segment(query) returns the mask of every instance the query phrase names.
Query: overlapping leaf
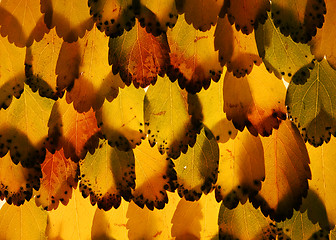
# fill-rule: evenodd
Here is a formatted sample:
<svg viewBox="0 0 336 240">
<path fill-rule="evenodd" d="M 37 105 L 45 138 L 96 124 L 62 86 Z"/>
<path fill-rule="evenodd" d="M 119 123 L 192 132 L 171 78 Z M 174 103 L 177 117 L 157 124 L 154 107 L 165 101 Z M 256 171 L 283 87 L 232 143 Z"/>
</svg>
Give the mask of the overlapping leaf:
<svg viewBox="0 0 336 240">
<path fill-rule="evenodd" d="M 305 82 L 300 82 L 300 79 L 294 75 L 293 79 L 288 88 L 286 99 L 286 105 L 288 105 L 288 113 L 299 129 L 304 140 L 315 146 L 321 145 L 325 142 L 329 142 L 331 134 L 335 134 L 336 130 L 335 123 L 336 118 L 335 114 L 336 110 L 336 98 L 333 97 L 336 90 L 336 84 L 335 80 L 336 74 L 335 70 L 330 66 L 326 60 L 322 60 L 321 62 L 315 62 L 315 66 L 307 68 L 306 66 L 296 73 L 299 75 L 304 74 L 308 76 L 307 81 Z"/>
<path fill-rule="evenodd" d="M 90 30 L 93 26 L 93 22 L 91 17 L 89 13 L 89 9 L 86 1 L 74 0 L 41 0 L 41 12 L 45 14 L 44 16 L 44 20 L 49 29 L 54 28 L 55 26 L 58 36 L 62 38 L 67 42 L 73 42 L 80 38 L 84 36 L 86 30 Z"/>
<path fill-rule="evenodd" d="M 262 61 L 258 55 L 258 51 L 254 34 L 246 35 L 234 29 L 230 24 L 227 17 L 223 18 L 219 18 L 218 21 L 215 32 L 215 40 L 214 38 L 215 49 L 218 50 L 219 56 L 219 60 L 222 66 L 227 65 L 228 71 L 233 72 L 234 76 L 238 77 L 242 77 L 251 72 L 254 65 L 260 65 Z"/>
<path fill-rule="evenodd" d="M 140 144 L 141 139 L 145 139 L 144 126 L 144 118 L 143 105 L 145 93 L 143 89 L 137 89 L 133 86 L 131 86 L 120 90 L 118 97 L 111 102 L 105 102 L 100 110 L 96 112 L 97 121 L 105 138 L 107 139 L 110 145 L 118 147 L 118 149 L 126 151 Z"/>
<path fill-rule="evenodd" d="M 0 211 L 0 224 L 1 238 L 4 239 L 20 240 L 25 239 L 32 239 L 41 240 L 45 239 L 46 230 L 47 224 L 47 212 L 40 208 L 36 206 L 33 199 L 25 204 L 19 207 L 12 205 L 5 204 Z"/>
<path fill-rule="evenodd" d="M 235 78 L 232 73 L 228 72 L 226 73 L 224 81 L 224 112 L 226 112 L 227 118 L 232 121 L 236 128 L 242 131 L 246 126 L 251 133 L 256 136 L 258 134 L 265 136 L 269 136 L 272 132 L 273 128 L 278 129 L 281 119 L 286 119 L 285 98 L 285 87 L 282 82 L 272 74 L 268 72 L 263 63 L 261 66 L 255 66 L 250 74 L 242 78 Z"/>
<path fill-rule="evenodd" d="M 189 25 L 185 20 L 184 15 L 181 15 L 178 19 L 176 26 L 172 29 L 167 31 L 168 42 L 170 47 L 170 66 L 167 72 L 167 74 L 172 81 L 178 80 L 179 85 L 183 89 L 185 88 L 188 92 L 193 93 L 199 92 L 202 88 L 207 89 L 210 85 L 211 79 L 216 82 L 219 80 L 222 73 L 222 68 L 218 60 L 218 56 L 214 46 L 214 35 L 215 27 L 213 27 L 209 30 L 205 32 L 202 32 Z"/>
<path fill-rule="evenodd" d="M 291 0 L 290 1 L 284 0 L 273 0 L 271 7 L 272 16 L 275 26 L 280 28 L 280 31 L 286 36 L 290 35 L 295 42 L 307 43 L 316 33 L 317 28 L 321 28 L 323 24 L 324 20 L 324 15 L 326 12 L 326 8 L 324 0 L 303 0 L 299 1 Z"/>
<path fill-rule="evenodd" d="M 128 87 L 132 82 L 136 88 L 140 87 L 144 88 L 151 84 L 154 85 L 157 79 L 157 75 L 163 76 L 169 63 L 169 48 L 165 34 L 157 37 L 147 32 L 145 28 L 141 27 L 139 21 L 136 21 L 135 27 L 130 31 L 117 38 L 110 38 L 109 45 L 109 64 L 112 65 L 112 70 L 114 74 L 120 73 L 120 76 Z"/>
<path fill-rule="evenodd" d="M 308 186 L 308 181 L 311 177 L 311 174 L 309 166 L 309 156 L 305 145 L 296 127 L 289 119 L 281 123 L 279 129 L 274 131 L 270 137 L 265 137 L 261 138 L 264 148 L 265 170 L 265 180 L 262 185 L 262 187 L 258 194 L 252 198 L 253 205 L 256 207 L 260 206 L 261 210 L 265 216 L 270 216 L 270 218 L 277 221 L 292 217 L 293 213 L 293 209 L 298 210 L 302 202 L 302 197 L 307 196 Z"/>
<path fill-rule="evenodd" d="M 33 167 L 38 162 L 43 162 L 45 155 L 45 151 L 44 147 L 46 142 L 48 131 L 47 123 L 51 112 L 53 101 L 49 99 L 40 97 L 37 93 L 33 93 L 27 85 L 24 86 L 24 91 L 19 99 L 14 99 L 10 107 L 5 110 L 0 110 L 0 156 L 4 156 L 9 151 L 13 162 L 17 164 L 19 161 L 25 167 Z"/>
<path fill-rule="evenodd" d="M 45 210 L 49 210 L 56 209 L 60 202 L 65 205 L 67 205 L 72 195 L 72 188 L 77 186 L 79 168 L 78 170 L 78 164 L 74 163 L 71 159 L 65 157 L 63 149 L 61 149 L 53 154 L 47 151 L 45 160 L 41 165 L 42 173 L 41 186 L 37 195 L 35 199 L 38 206 L 42 206 Z"/>
<path fill-rule="evenodd" d="M 209 129 L 204 126 L 201 130 L 200 134 L 197 137 L 196 142 L 193 148 L 189 148 L 186 154 L 182 153 L 180 157 L 176 160 L 174 162 L 177 175 L 177 182 L 178 192 L 181 197 L 185 197 L 186 200 L 193 201 L 198 200 L 202 195 L 202 193 L 208 194 L 212 188 L 212 186 L 217 180 L 219 157 L 219 149 L 215 138 Z"/>
<path fill-rule="evenodd" d="M 256 40 L 258 48 L 259 53 L 262 58 L 266 66 L 273 71 L 275 75 L 279 78 L 284 78 L 288 82 L 290 82 L 293 75 L 301 68 L 306 65 L 310 64 L 313 59 L 313 57 L 308 46 L 304 44 L 294 42 L 292 38 L 284 36 L 276 26 L 271 18 L 270 13 L 266 22 L 256 30 Z M 302 75 L 302 79 L 303 78 L 308 76 Z"/>
<path fill-rule="evenodd" d="M 107 141 L 100 140 L 98 149 L 96 149 L 94 155 L 88 154 L 85 159 L 80 162 L 80 189 L 84 197 L 90 196 L 91 204 L 94 205 L 97 203 L 98 208 L 108 211 L 113 207 L 118 208 L 121 202 L 121 195 L 128 201 L 131 199 L 131 188 L 135 187 L 135 166 L 134 156 L 132 151 L 124 152 L 112 147 L 107 144 Z"/>
<path fill-rule="evenodd" d="M 225 206 L 231 209 L 237 206 L 239 202 L 245 203 L 249 195 L 254 196 L 261 188 L 261 183 L 265 178 L 264 150 L 260 139 L 261 138 L 252 136 L 246 129 L 243 132 L 238 134 L 234 139 L 223 144 L 219 142 L 220 156 L 218 178 L 216 185 L 216 198 L 218 202 L 222 200 Z"/>
</svg>

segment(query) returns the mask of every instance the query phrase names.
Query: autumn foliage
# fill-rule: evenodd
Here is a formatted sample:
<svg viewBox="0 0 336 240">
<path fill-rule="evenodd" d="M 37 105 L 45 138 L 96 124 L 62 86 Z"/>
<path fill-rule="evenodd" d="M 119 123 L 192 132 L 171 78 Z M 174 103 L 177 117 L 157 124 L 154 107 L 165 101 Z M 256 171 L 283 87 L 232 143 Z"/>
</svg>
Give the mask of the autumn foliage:
<svg viewBox="0 0 336 240">
<path fill-rule="evenodd" d="M 330 0 L 205 0 L 0 0 L 0 199 L 7 201 L 0 211 L 0 239 L 273 239 L 336 239 L 336 187 L 334 183 L 336 176 L 336 48 L 334 42 L 336 35 L 336 1 Z"/>
</svg>

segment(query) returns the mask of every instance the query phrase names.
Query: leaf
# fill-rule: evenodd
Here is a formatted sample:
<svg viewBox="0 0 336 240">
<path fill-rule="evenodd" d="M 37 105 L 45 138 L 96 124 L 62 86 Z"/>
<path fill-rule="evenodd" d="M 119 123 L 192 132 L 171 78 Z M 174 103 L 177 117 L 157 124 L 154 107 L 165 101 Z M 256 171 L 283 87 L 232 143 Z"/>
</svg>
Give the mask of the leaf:
<svg viewBox="0 0 336 240">
<path fill-rule="evenodd" d="M 0 157 L 4 156 L 9 151 L 13 162 L 16 164 L 20 161 L 23 167 L 33 167 L 37 162 L 42 163 L 45 157 L 45 146 L 48 132 L 47 121 L 50 115 L 53 101 L 49 99 L 40 97 L 37 93 L 32 92 L 29 87 L 25 86 L 24 91 L 19 99 L 14 99 L 10 107 L 5 110 L 0 110 Z"/>
<path fill-rule="evenodd" d="M 46 34 L 40 42 L 34 42 L 31 46 L 27 48 L 26 55 L 25 64 L 26 82 L 31 88 L 35 92 L 39 89 L 39 94 L 43 97 L 50 98 L 56 100 L 64 95 L 64 90 L 58 90 L 57 85 L 56 79 L 57 77 L 55 71 L 58 57 L 63 42 L 62 39 L 57 36 L 55 29 L 53 29 L 47 34 Z"/>
<path fill-rule="evenodd" d="M 242 131 L 244 132 L 238 133 L 236 137 L 223 144 L 219 142 L 220 155 L 218 175 L 218 179 L 216 185 L 216 198 L 218 202 L 222 200 L 225 206 L 230 209 L 235 208 L 238 204 L 240 202 L 244 204 L 249 196 L 256 195 L 261 188 L 261 181 L 264 181 L 265 175 L 264 150 L 260 138 L 252 136 L 247 130 Z"/>
<path fill-rule="evenodd" d="M 151 84 L 154 85 L 157 79 L 157 75 L 163 76 L 164 75 L 169 62 L 169 48 L 165 34 L 157 37 L 156 37 L 151 34 L 146 32 L 145 28 L 141 27 L 139 22 L 137 20 L 135 27 L 121 36 L 116 38 L 110 38 L 109 45 L 109 57 L 108 55 L 109 64 L 112 65 L 112 70 L 114 74 L 120 73 L 121 78 L 128 87 L 132 82 L 136 88 L 140 87 L 144 88 Z"/>
<path fill-rule="evenodd" d="M 34 200 L 32 200 L 23 205 L 19 207 L 12 205 L 5 204 L 0 211 L 0 224 L 1 238 L 4 239 L 18 240 L 27 239 L 45 239 L 46 228 L 47 224 L 47 212 L 40 208 L 36 206 Z"/>
<path fill-rule="evenodd" d="M 24 64 L 25 50 L 16 47 L 12 44 L 9 43 L 7 39 L 0 36 L 0 57 L 2 60 L 0 70 L 0 111 L 9 107 L 12 101 L 13 96 L 17 98 L 21 96 L 23 89 L 23 82 L 25 81 L 24 70 Z M 0 20 L 1 18 L 1 9 L 0 11 Z"/>
<path fill-rule="evenodd" d="M 218 15 L 226 0 L 212 0 L 208 1 L 200 0 L 176 0 L 176 4 L 179 15 L 185 13 L 185 18 L 186 22 L 190 25 L 192 24 L 194 28 L 201 31 L 205 31 L 209 30 L 212 26 L 216 25 Z"/>
<path fill-rule="evenodd" d="M 335 135 L 336 128 L 335 127 L 335 118 L 334 113 L 336 110 L 336 102 L 333 95 L 336 90 L 336 84 L 335 80 L 336 74 L 335 70 L 333 70 L 325 59 L 320 62 L 315 62 L 314 68 L 310 67 L 301 69 L 298 73 L 303 72 L 308 75 L 307 82 L 303 83 L 295 80 L 295 75 L 287 90 L 286 103 L 289 116 L 298 127 L 303 138 L 315 147 L 323 144 L 323 142 L 329 142 L 331 134 Z"/>
<path fill-rule="evenodd" d="M 90 8 L 90 13 L 93 17 L 93 18 L 97 25 L 97 28 L 101 31 L 105 31 L 106 35 L 111 37 L 115 37 L 120 36 L 124 33 L 124 29 L 127 31 L 131 30 L 135 23 L 135 16 L 132 4 L 132 0 L 88 0 L 88 5 Z"/>
<path fill-rule="evenodd" d="M 267 18 L 267 13 L 270 9 L 270 2 L 267 0 L 256 0 L 252 1 L 246 0 L 237 0 L 235 1 L 230 1 L 230 4 L 227 10 L 229 20 L 231 25 L 235 23 L 235 27 L 239 32 L 240 30 L 245 34 L 249 34 L 253 32 L 253 29 L 257 28 L 259 23 L 264 23 Z"/>
<path fill-rule="evenodd" d="M 160 153 L 162 154 L 166 152 L 168 156 L 175 159 L 179 157 L 181 152 L 186 152 L 189 144 L 191 146 L 196 142 L 196 133 L 198 129 L 194 125 L 192 119 L 188 112 L 187 92 L 180 89 L 177 83 L 171 83 L 168 77 L 163 78 L 159 77 L 157 83 L 153 86 L 149 87 L 146 93 L 144 101 L 144 111 L 145 131 L 148 135 L 148 140 L 151 146 L 157 145 Z"/>
<path fill-rule="evenodd" d="M 42 175 L 40 166 L 37 164 L 32 168 L 23 168 L 20 162 L 16 165 L 13 163 L 8 152 L 0 161 L 0 200 L 6 199 L 7 204 L 13 204 L 18 206 L 24 204 L 25 200 L 31 199 L 33 192 L 33 188 L 37 190 L 40 188 L 40 178 Z"/>
<path fill-rule="evenodd" d="M 256 30 L 255 35 L 259 53 L 263 60 L 267 68 L 271 69 L 278 78 L 284 78 L 287 83 L 291 81 L 293 75 L 301 68 L 306 65 L 310 64 L 313 59 L 313 56 L 310 52 L 309 46 L 299 43 L 294 42 L 291 37 L 285 37 L 275 25 L 269 13 L 268 18 L 266 22 Z"/>
<path fill-rule="evenodd" d="M 89 9 L 86 1 L 72 0 L 41 0 L 41 12 L 45 14 L 44 16 L 44 20 L 49 29 L 56 28 L 57 35 L 62 38 L 67 42 L 72 42 L 77 41 L 78 38 L 82 38 L 84 35 L 86 30 L 90 30 L 93 26 L 93 21 L 89 13 Z"/>
<path fill-rule="evenodd" d="M 97 125 L 97 121 L 95 116 L 95 112 L 91 109 L 85 113 L 78 113 L 74 108 L 72 104 L 67 104 L 67 103 L 64 97 L 63 98 L 54 103 L 48 124 L 49 129 L 48 134 L 50 143 L 52 147 L 59 150 L 59 149 L 63 148 L 65 158 L 71 158 L 75 162 L 77 162 L 85 157 L 87 151 L 93 152 L 98 145 L 98 138 L 97 133 L 99 129 Z"/>
<path fill-rule="evenodd" d="M 186 90 L 190 93 L 194 94 L 200 91 L 202 88 L 207 89 L 210 85 L 211 79 L 216 82 L 219 80 L 222 73 L 222 68 L 219 63 L 217 53 L 214 47 L 214 35 L 215 29 L 213 26 L 209 31 L 203 32 L 195 29 L 186 22 L 182 14 L 178 19 L 175 27 L 167 31 L 168 42 L 170 47 L 170 66 L 168 69 L 167 74 L 173 83 L 177 78 L 181 88 Z"/>
<path fill-rule="evenodd" d="M 136 186 L 133 192 L 133 200 L 138 206 L 142 208 L 146 205 L 148 209 L 153 210 L 155 206 L 155 208 L 159 209 L 163 209 L 168 201 L 168 196 L 166 190 L 173 191 L 175 190 L 175 186 L 176 174 L 175 170 L 173 169 L 174 165 L 172 161 L 165 155 L 161 155 L 157 149 L 151 147 L 147 141 L 144 141 L 141 145 L 134 149 L 135 163 L 135 176 L 136 174 L 135 186 Z"/>
<path fill-rule="evenodd" d="M 326 5 L 326 10 L 325 21 L 322 28 L 317 30 L 316 36 L 311 39 L 313 40 L 309 43 L 311 46 L 311 51 L 314 55 L 316 59 L 321 60 L 326 56 L 326 58 L 331 66 L 336 70 L 336 60 L 335 55 L 336 51 L 334 41 L 336 34 L 335 28 L 334 27 L 336 23 L 336 19 L 334 17 L 334 13 L 336 9 L 336 5 L 335 1 L 329 0 L 324 0 Z"/>
<path fill-rule="evenodd" d="M 73 192 L 72 197 L 67 206 L 60 205 L 56 210 L 49 212 L 49 216 L 46 235 L 47 239 L 90 239 L 91 235 L 91 228 L 96 207 L 93 207 L 90 203 L 88 199 L 83 199 L 78 189 Z"/>
<path fill-rule="evenodd" d="M 177 186 L 179 195 L 189 201 L 199 200 L 203 193 L 208 194 L 212 188 L 212 184 L 215 184 L 217 180 L 219 157 L 219 149 L 216 140 L 210 130 L 204 126 L 197 137 L 196 142 L 193 148 L 189 148 L 186 154 L 182 153 L 180 157 L 176 160 L 174 162 L 177 175 Z"/>
<path fill-rule="evenodd" d="M 308 179 L 311 179 L 311 174 L 309 166 L 309 158 L 307 150 L 297 128 L 288 120 L 281 122 L 279 129 L 274 131 L 270 137 L 265 137 L 261 138 L 264 149 L 265 169 L 265 175 L 266 177 L 261 189 L 257 195 L 251 198 L 253 204 L 256 208 L 260 206 L 261 210 L 265 216 L 270 216 L 271 219 L 277 221 L 285 220 L 287 218 L 291 218 L 293 214 L 293 209 L 298 210 L 302 202 L 302 197 L 306 197 L 308 189 Z"/>
<path fill-rule="evenodd" d="M 234 76 L 239 77 L 243 77 L 247 74 L 250 74 L 254 65 L 260 66 L 262 60 L 258 55 L 258 51 L 254 34 L 246 35 L 234 29 L 230 24 L 227 17 L 223 18 L 219 18 L 218 21 L 215 32 L 215 40 L 214 38 L 215 49 L 219 51 L 219 56 L 218 58 L 222 66 L 227 65 L 227 71 L 233 72 Z"/>
<path fill-rule="evenodd" d="M 23 0 L 18 2 L 9 0 L 2 0 L 0 4 L 0 30 L 1 36 L 5 37 L 8 36 L 8 42 L 13 43 L 18 47 L 22 47 L 29 46 L 35 41 L 40 41 L 45 33 L 35 29 L 39 27 L 44 24 L 40 10 L 40 0 Z"/>
<path fill-rule="evenodd" d="M 265 66 L 263 64 L 259 66 L 255 66 L 250 74 L 242 78 L 235 78 L 232 73 L 227 72 L 224 79 L 224 85 L 223 89 L 224 95 L 224 111 L 228 119 L 232 121 L 235 127 L 241 131 L 246 126 L 253 136 L 257 136 L 258 133 L 262 136 L 268 136 L 272 133 L 272 129 L 278 129 L 281 119 L 286 119 L 285 98 L 285 87 L 282 82 L 266 70 Z"/>
<path fill-rule="evenodd" d="M 144 120 L 143 102 L 145 93 L 143 89 L 137 89 L 133 86 L 131 86 L 120 90 L 118 97 L 111 102 L 105 102 L 100 110 L 96 112 L 97 121 L 105 138 L 108 140 L 109 145 L 114 146 L 123 151 L 127 151 L 131 148 L 135 148 L 135 146 L 140 144 L 141 139 L 145 139 L 144 128 Z"/>
<path fill-rule="evenodd" d="M 321 28 L 323 24 L 324 20 L 324 15 L 326 11 L 324 0 L 304 0 L 298 1 L 292 0 L 288 1 L 284 0 L 273 0 L 271 7 L 272 16 L 275 26 L 280 28 L 281 33 L 286 36 L 290 35 L 292 39 L 296 42 L 307 43 L 316 33 L 317 28 Z"/>
<path fill-rule="evenodd" d="M 117 148 L 113 148 L 107 144 L 107 141 L 99 140 L 99 147 L 94 154 L 88 154 L 86 158 L 80 161 L 80 177 L 81 181 L 79 186 L 83 196 L 85 197 L 90 196 L 91 205 L 97 204 L 98 208 L 107 211 L 113 207 L 118 208 L 121 202 L 121 196 L 123 196 L 125 200 L 130 201 L 131 197 L 131 188 L 135 188 L 135 183 L 134 156 L 132 151 L 125 152 L 117 150 Z"/>
<path fill-rule="evenodd" d="M 63 205 L 67 205 L 72 195 L 72 188 L 77 186 L 79 169 L 78 164 L 74 163 L 70 159 L 65 157 L 63 149 L 61 149 L 53 154 L 47 151 L 45 161 L 41 165 L 42 172 L 41 185 L 38 194 L 35 199 L 37 205 L 42 207 L 47 210 L 57 209 L 60 201 Z"/>
</svg>

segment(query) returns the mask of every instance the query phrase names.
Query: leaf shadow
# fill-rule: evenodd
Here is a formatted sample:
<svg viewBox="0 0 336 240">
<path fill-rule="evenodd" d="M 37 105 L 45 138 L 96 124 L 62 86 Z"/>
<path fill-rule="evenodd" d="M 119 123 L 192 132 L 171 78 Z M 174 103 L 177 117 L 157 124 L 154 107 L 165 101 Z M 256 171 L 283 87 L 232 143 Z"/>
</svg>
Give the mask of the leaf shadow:
<svg viewBox="0 0 336 240">
<path fill-rule="evenodd" d="M 17 73 L 14 77 L 4 83 L 0 88 L 0 110 L 3 109 L 7 109 L 10 105 L 14 96 L 15 98 L 19 99 L 24 90 L 24 82 L 25 76 L 23 72 L 19 73 Z"/>
</svg>

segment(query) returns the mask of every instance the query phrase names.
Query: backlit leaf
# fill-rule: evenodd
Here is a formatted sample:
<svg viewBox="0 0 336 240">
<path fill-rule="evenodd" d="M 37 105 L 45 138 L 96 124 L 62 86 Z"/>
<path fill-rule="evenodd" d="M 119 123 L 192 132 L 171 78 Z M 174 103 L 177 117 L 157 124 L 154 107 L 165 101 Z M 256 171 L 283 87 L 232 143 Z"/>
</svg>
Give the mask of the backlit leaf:
<svg viewBox="0 0 336 240">
<path fill-rule="evenodd" d="M 0 156 L 4 156 L 9 151 L 13 162 L 17 164 L 19 161 L 25 167 L 31 167 L 35 166 L 36 162 L 42 162 L 45 157 L 45 151 L 44 147 L 46 142 L 48 131 L 47 122 L 50 115 L 52 106 L 54 101 L 49 99 L 40 97 L 37 93 L 33 93 L 29 87 L 25 84 L 24 91 L 19 99 L 14 99 L 10 107 L 5 110 L 0 110 Z"/>
<path fill-rule="evenodd" d="M 164 208 L 166 203 L 168 203 L 168 198 L 166 190 L 175 191 L 174 182 L 176 179 L 176 173 L 174 169 L 173 170 L 174 165 L 172 161 L 168 158 L 166 154 L 162 155 L 159 152 L 156 148 L 152 148 L 146 140 L 141 145 L 134 149 L 135 163 L 135 172 L 136 178 L 135 182 L 136 186 L 133 192 L 133 200 L 136 204 L 142 208 L 146 205 L 148 209 L 153 210 L 154 207 L 160 209 Z"/>
<path fill-rule="evenodd" d="M 126 151 L 140 144 L 141 139 L 145 139 L 144 128 L 144 118 L 143 105 L 145 93 L 143 89 L 137 89 L 133 86 L 130 86 L 123 89 L 121 89 L 117 98 L 111 102 L 107 102 L 105 101 L 102 107 L 96 114 L 98 124 L 101 128 L 102 133 L 110 145 L 118 147 L 118 149 Z"/>
<path fill-rule="evenodd" d="M 120 151 L 108 145 L 106 141 L 100 140 L 98 149 L 96 149 L 94 154 L 88 154 L 85 159 L 80 161 L 80 189 L 84 197 L 90 196 L 91 205 L 97 204 L 98 208 L 108 211 L 113 207 L 118 208 L 121 202 L 121 195 L 128 201 L 131 199 L 131 188 L 135 188 L 135 183 L 134 156 L 132 151 L 126 152 Z"/>
<path fill-rule="evenodd" d="M 203 31 L 211 30 L 209 29 L 216 24 L 218 15 L 226 0 L 176 0 L 176 4 L 179 14 L 185 13 L 185 19 L 188 24 L 193 25 L 195 29 Z"/>
<path fill-rule="evenodd" d="M 311 51 L 318 60 L 322 60 L 325 56 L 332 67 L 336 70 L 336 46 L 334 42 L 336 35 L 336 31 L 335 27 L 336 23 L 336 19 L 334 15 L 336 8 L 336 2 L 332 0 L 324 0 L 326 5 L 326 10 L 327 12 L 325 16 L 325 22 L 322 28 L 317 30 L 317 34 L 316 35 L 309 44 L 311 45 Z"/>
<path fill-rule="evenodd" d="M 33 199 L 25 204 L 19 207 L 12 205 L 5 204 L 0 211 L 0 225 L 1 239 L 21 240 L 25 239 L 29 239 L 44 240 L 46 231 L 47 223 L 47 212 L 41 208 L 36 206 Z"/>
<path fill-rule="evenodd" d="M 290 82 L 292 77 L 299 69 L 308 64 L 312 61 L 313 57 L 308 46 L 304 44 L 294 42 L 292 38 L 284 36 L 280 31 L 275 25 L 269 14 L 267 21 L 263 25 L 259 26 L 256 32 L 256 40 L 258 48 L 260 55 L 263 59 L 266 66 L 273 71 L 278 78 L 284 78 L 288 82 Z M 303 75 L 302 77 L 308 77 Z"/>
<path fill-rule="evenodd" d="M 90 8 L 90 13 L 93 17 L 94 20 L 97 24 L 97 28 L 101 31 L 105 31 L 107 36 L 116 37 L 122 35 L 125 28 L 128 32 L 134 26 L 135 22 L 135 16 L 132 4 L 132 0 L 88 0 L 88 4 Z"/>
<path fill-rule="evenodd" d="M 87 1 L 75 0 L 41 0 L 41 12 L 45 14 L 44 17 L 45 22 L 49 29 L 54 28 L 55 26 L 58 36 L 62 38 L 67 42 L 72 42 L 77 41 L 78 38 L 82 38 L 84 35 L 86 30 L 90 30 L 93 26 L 93 21 L 89 13 L 90 13 L 87 3 Z"/>
<path fill-rule="evenodd" d="M 264 148 L 265 170 L 265 180 L 262 185 L 262 187 L 258 194 L 252 198 L 253 205 L 256 207 L 260 206 L 261 210 L 265 216 L 270 216 L 270 218 L 277 221 L 292 217 L 293 213 L 293 209 L 298 210 L 302 202 L 302 197 L 307 196 L 308 184 L 308 179 L 311 179 L 311 174 L 309 166 L 309 156 L 305 145 L 296 127 L 289 119 L 281 123 L 279 129 L 274 131 L 271 136 L 261 138 Z"/>
<path fill-rule="evenodd" d="M 37 164 L 32 168 L 23 168 L 20 162 L 16 165 L 13 163 L 9 153 L 7 153 L 4 157 L 0 158 L 0 200 L 6 199 L 6 202 L 9 204 L 19 205 L 24 204 L 25 200 L 29 200 L 32 196 L 33 188 L 37 190 L 40 186 L 40 178 L 42 175 L 40 166 Z"/>
<path fill-rule="evenodd" d="M 24 70 L 25 71 L 24 67 L 25 49 L 21 49 L 16 47 L 12 44 L 9 43 L 7 39 L 0 36 L 0 59 L 2 59 L 1 63 L 0 72 L 0 111 L 3 107 L 5 109 L 9 106 L 12 101 L 13 96 L 19 98 L 23 90 L 23 83 L 25 80 Z"/>
<path fill-rule="evenodd" d="M 240 133 L 234 138 L 223 144 L 219 142 L 220 156 L 218 178 L 216 185 L 216 198 L 218 202 L 222 200 L 225 206 L 231 209 L 237 206 L 239 202 L 245 203 L 249 195 L 256 195 L 261 188 L 261 183 L 265 178 L 265 172 L 264 153 L 262 144 L 260 138 L 252 136 L 247 130 Z"/>
<path fill-rule="evenodd" d="M 179 16 L 179 17 L 175 27 L 167 31 L 168 42 L 170 47 L 170 66 L 167 74 L 172 81 L 178 80 L 179 84 L 182 89 L 186 88 L 189 93 L 194 93 L 199 92 L 202 88 L 207 89 L 210 85 L 212 79 L 216 82 L 219 80 L 222 73 L 222 68 L 218 60 L 218 54 L 215 49 L 214 44 L 214 37 L 215 27 L 211 27 L 210 31 L 202 32 L 197 30 L 186 22 L 183 15 Z"/>
<path fill-rule="evenodd" d="M 336 71 L 330 66 L 326 60 L 322 60 L 321 62 L 315 62 L 314 68 L 310 67 L 301 69 L 297 74 L 305 73 L 308 77 L 307 82 L 301 82 L 295 79 L 295 74 L 293 80 L 289 85 L 286 98 L 286 105 L 288 105 L 288 112 L 289 116 L 295 123 L 299 129 L 304 140 L 315 146 L 321 145 L 325 142 L 329 142 L 331 134 L 335 134 L 336 130 L 335 123 L 336 118 L 335 114 L 336 110 L 336 98 L 333 97 L 336 90 Z"/>
<path fill-rule="evenodd" d="M 216 50 L 219 50 L 219 60 L 222 66 L 227 65 L 227 71 L 233 72 L 234 76 L 238 77 L 242 77 L 251 72 L 254 65 L 260 65 L 262 61 L 258 55 L 258 51 L 254 34 L 246 35 L 238 31 L 232 26 L 230 24 L 227 17 L 223 18 L 219 18 L 218 21 L 215 32 L 215 39 L 214 41 Z"/>
<path fill-rule="evenodd" d="M 114 74 L 120 73 L 120 76 L 128 87 L 132 82 L 136 88 L 140 87 L 144 88 L 151 84 L 154 85 L 157 79 L 157 75 L 163 76 L 169 63 L 169 48 L 165 34 L 157 37 L 156 37 L 151 34 L 146 32 L 145 28 L 141 27 L 139 22 L 137 20 L 135 27 L 130 31 L 117 38 L 110 38 L 109 45 L 109 64 L 112 65 L 112 70 Z"/>
<path fill-rule="evenodd" d="M 185 154 L 182 153 L 178 159 L 174 161 L 177 178 L 178 192 L 181 197 L 184 196 L 186 200 L 193 201 L 198 200 L 202 196 L 202 192 L 208 194 L 212 188 L 212 185 L 216 183 L 217 179 L 219 158 L 219 150 L 217 142 L 213 135 L 207 127 L 203 127 L 200 133 L 197 137 L 194 147 L 188 149 L 187 153 Z"/>
<path fill-rule="evenodd" d="M 232 121 L 236 128 L 242 131 L 246 126 L 251 133 L 256 136 L 258 133 L 263 136 L 269 136 L 272 132 L 273 128 L 278 129 L 281 119 L 286 119 L 285 96 L 285 87 L 282 82 L 272 74 L 268 72 L 263 63 L 261 66 L 255 66 L 250 74 L 242 78 L 235 78 L 232 73 L 228 72 L 226 73 L 224 81 L 224 112 L 226 112 L 227 118 Z"/>
<path fill-rule="evenodd" d="M 324 15 L 326 11 L 324 0 L 302 0 L 298 1 L 294 0 L 272 0 L 271 8 L 272 16 L 275 26 L 280 28 L 281 33 L 282 33 L 286 36 L 290 35 L 295 42 L 307 43 L 316 33 L 317 28 L 321 28 L 323 24 L 324 20 Z"/>
<path fill-rule="evenodd" d="M 41 165 L 42 173 L 41 186 L 39 190 L 38 194 L 35 199 L 38 206 L 42 205 L 45 210 L 49 210 L 56 209 L 61 201 L 62 205 L 67 205 L 72 195 L 72 188 L 77 186 L 77 176 L 79 171 L 78 164 L 74 163 L 71 159 L 65 157 L 64 154 L 63 149 L 59 150 L 61 151 L 57 151 L 53 154 L 47 151 L 45 160 Z"/>
<path fill-rule="evenodd" d="M 171 83 L 168 77 L 163 78 L 159 77 L 155 86 L 150 86 L 147 91 L 145 97 L 144 104 L 145 132 L 148 133 L 148 141 L 152 147 L 156 144 L 161 154 L 167 152 L 168 156 L 175 159 L 180 155 L 181 151 L 185 153 L 187 151 L 188 145 L 193 145 L 196 139 L 196 133 L 197 127 L 192 125 L 191 117 L 188 113 L 187 92 L 180 89 L 177 83 Z"/>
<path fill-rule="evenodd" d="M 270 9 L 270 1 L 266 0 L 235 0 L 230 2 L 230 4 L 227 10 L 228 16 L 229 22 L 230 20 L 231 25 L 235 23 L 235 27 L 237 31 L 241 30 L 243 34 L 248 34 L 252 33 L 253 29 L 258 27 L 258 23 L 264 23 L 267 18 L 267 13 Z"/>
</svg>

